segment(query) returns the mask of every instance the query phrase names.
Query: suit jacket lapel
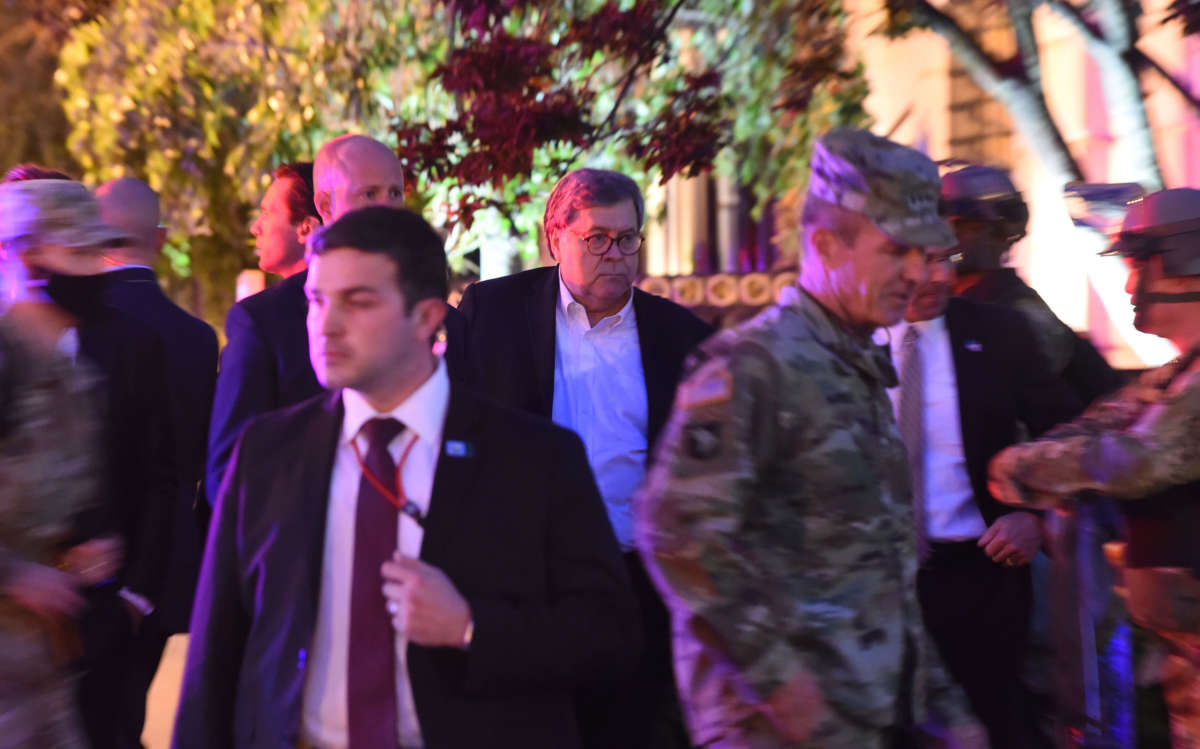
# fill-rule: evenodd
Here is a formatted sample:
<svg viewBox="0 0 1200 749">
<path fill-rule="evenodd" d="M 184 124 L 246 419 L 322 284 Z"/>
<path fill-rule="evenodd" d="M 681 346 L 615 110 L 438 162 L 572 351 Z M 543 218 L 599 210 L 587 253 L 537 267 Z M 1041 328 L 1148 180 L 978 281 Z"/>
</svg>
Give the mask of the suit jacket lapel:
<svg viewBox="0 0 1200 749">
<path fill-rule="evenodd" d="M 538 406 L 535 413 L 546 418 L 552 417 L 556 344 L 556 309 L 558 302 L 558 271 L 556 267 L 548 269 L 526 301 L 526 311 L 532 349 L 533 374 L 538 398 Z"/>
<path fill-rule="evenodd" d="M 981 447 L 979 437 L 985 427 L 980 409 L 982 398 L 987 398 L 986 385 L 989 375 L 984 361 L 978 353 L 968 349 L 971 333 L 969 320 L 963 319 L 966 312 L 956 299 L 951 299 L 946 314 L 946 320 L 955 371 L 964 457 L 969 471 L 979 463 Z"/>
<path fill-rule="evenodd" d="M 634 287 L 633 292 L 633 306 L 637 327 L 647 401 L 647 427 L 648 459 L 656 437 L 668 417 L 675 384 L 666 368 L 667 354 L 673 341 L 663 339 L 663 328 L 654 317 L 648 294 Z"/>
<path fill-rule="evenodd" d="M 443 435 L 431 495 L 429 513 L 426 518 L 420 558 L 433 563 L 445 558 L 451 548 L 452 537 L 475 498 L 474 485 L 481 462 L 489 457 L 483 454 L 489 447 L 481 442 L 478 422 L 480 410 L 478 400 L 466 390 L 452 384 Z"/>
<path fill-rule="evenodd" d="M 313 418 L 293 443 L 296 447 L 293 490 L 301 499 L 296 506 L 302 510 L 295 513 L 295 542 L 300 548 L 318 551 L 296 555 L 302 567 L 298 572 L 306 586 L 296 603 L 300 608 L 301 620 L 309 628 L 314 627 L 320 589 L 325 539 L 329 489 L 332 471 L 343 419 L 341 391 L 337 390 L 323 396 Z"/>
</svg>

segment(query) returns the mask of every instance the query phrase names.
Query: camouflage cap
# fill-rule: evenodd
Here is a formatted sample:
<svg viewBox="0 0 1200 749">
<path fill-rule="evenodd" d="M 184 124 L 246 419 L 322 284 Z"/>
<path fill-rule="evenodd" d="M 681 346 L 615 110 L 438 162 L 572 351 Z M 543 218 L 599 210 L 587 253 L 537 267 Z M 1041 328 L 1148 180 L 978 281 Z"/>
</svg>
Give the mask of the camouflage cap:
<svg viewBox="0 0 1200 749">
<path fill-rule="evenodd" d="M 67 180 L 45 179 L 0 184 L 0 243 L 29 239 L 71 247 L 83 247 L 113 244 L 128 239 L 125 233 L 102 222 L 99 202 L 83 184 Z"/>
<path fill-rule="evenodd" d="M 924 154 L 863 130 L 835 127 L 818 140 L 813 151 L 809 195 L 866 216 L 881 231 L 897 242 L 913 246 L 954 246 L 957 241 L 951 228 L 939 215 L 940 180 L 936 165 Z"/>
</svg>

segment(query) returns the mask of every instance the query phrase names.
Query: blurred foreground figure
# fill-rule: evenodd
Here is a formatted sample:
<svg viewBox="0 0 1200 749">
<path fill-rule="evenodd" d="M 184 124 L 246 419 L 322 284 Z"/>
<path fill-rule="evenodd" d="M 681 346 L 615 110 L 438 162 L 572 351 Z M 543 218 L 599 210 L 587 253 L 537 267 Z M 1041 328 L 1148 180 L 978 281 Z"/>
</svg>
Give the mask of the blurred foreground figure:
<svg viewBox="0 0 1200 749">
<path fill-rule="evenodd" d="M 926 274 L 926 247 L 954 245 L 953 233 L 937 214 L 939 179 L 933 162 L 917 152 L 860 130 L 836 129 L 821 138 L 814 149 L 810 187 L 802 218 L 804 252 L 798 297 L 702 344 L 679 394 L 638 501 L 635 527 L 639 547 L 672 612 L 677 681 L 694 743 L 725 749 L 876 749 L 934 745 L 938 737 L 953 746 L 987 746 L 983 730 L 969 712 L 961 690 L 946 674 L 923 626 L 916 593 L 917 558 L 908 460 L 886 390 L 898 382 L 886 351 L 870 340 L 876 328 L 897 323 Z"/>
<path fill-rule="evenodd" d="M 1094 749 L 1133 749 L 1133 688 L 1130 628 L 1121 602 L 1112 591 L 1113 576 L 1103 554 L 1103 543 L 1122 538 L 1120 516 L 1113 502 L 1096 497 L 1071 512 L 1049 513 L 1044 518 L 1047 554 L 1034 558 L 1034 632 L 1028 674 L 1032 687 L 1051 701 L 1052 730 L 1060 745 Z M 1012 246 L 1026 234 L 1029 212 L 1023 197 L 1004 170 L 978 164 L 952 162 L 942 179 L 941 206 L 958 239 L 955 293 L 964 299 L 1008 307 L 1024 315 L 1033 334 L 1031 340 L 1053 372 L 1071 387 L 1083 407 L 1121 386 L 1122 380 L 1090 342 L 1077 334 L 1054 314 L 1046 302 L 1005 263 Z"/>
<path fill-rule="evenodd" d="M 84 725 L 91 749 L 120 749 L 139 745 L 148 677 L 135 676 L 143 670 L 132 665 L 128 655 L 141 639 L 146 620 L 154 616 L 170 591 L 169 562 L 175 541 L 170 529 L 171 510 L 177 496 L 178 477 L 168 388 L 170 384 L 163 343 L 151 327 L 111 305 L 106 298 L 110 280 L 102 262 L 97 266 L 86 251 L 74 253 L 90 262 L 73 273 L 44 269 L 44 291 L 76 320 L 77 357 L 95 366 L 102 378 L 105 403 L 101 418 L 105 484 L 104 505 L 123 541 L 124 555 L 117 573 L 87 590 L 87 607 L 79 619 L 83 653 L 77 693 Z M 22 217 L 57 229 L 64 197 L 85 204 L 86 222 L 101 221 L 103 213 L 90 193 L 85 201 L 77 196 L 79 185 L 61 173 L 26 164 L 5 174 L 5 181 L 44 181 L 31 196 L 45 202 L 30 201 Z M 115 251 L 133 239 L 125 229 L 113 224 L 104 251 Z"/>
<path fill-rule="evenodd" d="M 0 277 L 4 286 L 4 311 L 0 318 L 0 744 L 13 749 L 73 749 L 85 747 L 68 668 L 79 652 L 80 639 L 75 618 L 85 606 L 79 589 L 106 579 L 117 570 L 120 544 L 108 538 L 78 543 L 99 529 L 102 467 L 98 413 L 101 402 L 99 375 L 78 359 L 77 319 L 50 300 L 43 287 L 50 274 L 93 274 L 102 269 L 101 246 L 117 238 L 114 230 L 100 223 L 99 210 L 82 184 L 58 180 L 36 180 L 0 186 Z"/>
<path fill-rule="evenodd" d="M 1108 399 L 1096 403 L 1076 421 L 1053 430 L 1040 440 L 1009 448 L 994 459 L 990 471 L 993 491 L 1000 500 L 1017 506 L 1062 507 L 1078 492 L 1094 490 L 1121 500 L 1128 531 L 1122 577 L 1130 615 L 1136 623 L 1161 635 L 1172 651 L 1164 686 L 1176 749 L 1200 747 L 1200 367 L 1200 190 L 1175 189 L 1154 193 L 1133 204 L 1110 251 L 1123 256 L 1131 267 L 1126 289 L 1131 295 L 1137 329 L 1170 339 L 1182 353 L 1179 358 L 1146 374 Z"/>
</svg>

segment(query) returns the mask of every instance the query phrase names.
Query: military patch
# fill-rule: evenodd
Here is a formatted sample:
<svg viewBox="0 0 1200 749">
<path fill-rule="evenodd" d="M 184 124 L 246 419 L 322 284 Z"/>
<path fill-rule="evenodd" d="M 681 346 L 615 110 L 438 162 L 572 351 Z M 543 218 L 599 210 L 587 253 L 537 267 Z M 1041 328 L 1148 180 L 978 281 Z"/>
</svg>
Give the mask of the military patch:
<svg viewBox="0 0 1200 749">
<path fill-rule="evenodd" d="M 729 401 L 732 395 L 732 378 L 729 371 L 723 368 L 713 368 L 713 369 L 685 382 L 680 386 L 678 399 L 681 407 L 689 410 L 705 406 L 718 404 Z"/>
<path fill-rule="evenodd" d="M 723 426 L 718 422 L 688 424 L 684 432 L 685 448 L 688 455 L 698 460 L 710 460 L 719 453 L 720 445 L 721 426 Z"/>
</svg>

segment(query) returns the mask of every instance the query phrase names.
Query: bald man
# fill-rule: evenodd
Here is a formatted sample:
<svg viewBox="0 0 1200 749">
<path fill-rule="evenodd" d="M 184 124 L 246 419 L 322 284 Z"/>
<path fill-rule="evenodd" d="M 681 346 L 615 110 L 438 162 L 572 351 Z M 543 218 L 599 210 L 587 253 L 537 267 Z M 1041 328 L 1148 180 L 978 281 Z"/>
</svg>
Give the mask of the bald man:
<svg viewBox="0 0 1200 749">
<path fill-rule="evenodd" d="M 309 360 L 305 320 L 307 305 L 303 290 L 308 271 L 302 271 L 259 293 L 242 300 L 231 309 L 226 324 L 227 344 L 222 354 L 209 433 L 206 491 L 210 503 L 215 501 L 224 471 L 240 431 L 252 417 L 305 400 L 321 391 Z M 372 205 L 404 206 L 403 168 L 393 149 L 376 140 L 363 135 L 347 134 L 336 137 L 321 147 L 314 160 L 314 202 L 322 222 L 327 225 L 351 210 Z M 455 310 L 449 309 L 445 325 L 451 337 L 462 322 Z M 449 362 L 451 377 L 455 374 L 454 364 Z"/>
<path fill-rule="evenodd" d="M 207 421 L 215 384 L 218 345 L 216 335 L 210 326 L 179 308 L 163 293 L 153 268 L 159 258 L 167 233 L 160 223 L 159 196 L 141 180 L 124 178 L 108 182 L 96 190 L 104 222 L 120 229 L 127 238 L 125 244 L 105 251 L 109 267 L 104 277 L 103 300 L 107 306 L 141 322 L 158 338 L 165 356 L 166 382 L 162 391 L 174 448 L 177 487 L 163 527 L 152 530 L 155 536 L 168 536 L 166 558 L 158 600 L 150 602 L 130 646 L 86 679 L 95 682 L 94 692 L 104 694 L 104 722 L 116 736 L 91 737 L 96 746 L 138 747 L 145 716 L 145 696 L 156 670 L 168 635 L 187 631 L 203 540 L 196 504 L 203 471 Z"/>
<path fill-rule="evenodd" d="M 372 205 L 383 205 L 399 208 L 404 206 L 404 192 L 403 169 L 393 150 L 378 141 L 362 135 L 346 134 L 335 138 L 325 144 L 319 151 L 314 162 L 314 198 L 317 210 L 326 225 L 352 210 Z"/>
</svg>

